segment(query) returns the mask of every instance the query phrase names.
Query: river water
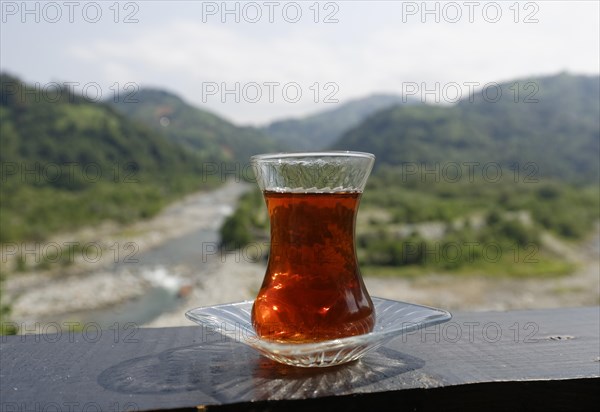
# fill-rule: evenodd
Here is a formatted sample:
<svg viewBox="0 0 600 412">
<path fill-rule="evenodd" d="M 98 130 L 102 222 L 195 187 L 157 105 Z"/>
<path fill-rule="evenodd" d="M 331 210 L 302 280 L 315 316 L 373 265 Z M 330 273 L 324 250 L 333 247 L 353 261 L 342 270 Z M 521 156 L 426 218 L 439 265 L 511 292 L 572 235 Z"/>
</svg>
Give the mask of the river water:
<svg viewBox="0 0 600 412">
<path fill-rule="evenodd" d="M 175 217 L 183 214 L 206 217 L 206 223 L 199 228 L 163 242 L 151 249 L 135 255 L 136 264 L 128 263 L 123 260 L 114 264 L 108 270 L 112 272 L 128 271 L 145 279 L 152 285 L 142 296 L 104 308 L 71 312 L 61 316 L 62 320 L 77 321 L 84 324 L 93 322 L 104 328 L 108 328 L 115 324 L 124 325 L 132 322 L 138 325 L 149 323 L 165 312 L 175 309 L 180 303 L 179 293 L 186 282 L 185 277 L 177 274 L 183 272 L 193 272 L 194 277 L 203 277 L 206 271 L 218 263 L 215 255 L 209 256 L 203 252 L 204 244 L 214 248 L 220 240 L 219 229 L 226 217 L 232 213 L 240 196 L 251 188 L 246 184 L 229 183 L 217 189 L 203 193 L 190 201 L 173 205 L 163 212 L 163 218 Z M 57 321 L 56 315 L 51 320 Z"/>
</svg>

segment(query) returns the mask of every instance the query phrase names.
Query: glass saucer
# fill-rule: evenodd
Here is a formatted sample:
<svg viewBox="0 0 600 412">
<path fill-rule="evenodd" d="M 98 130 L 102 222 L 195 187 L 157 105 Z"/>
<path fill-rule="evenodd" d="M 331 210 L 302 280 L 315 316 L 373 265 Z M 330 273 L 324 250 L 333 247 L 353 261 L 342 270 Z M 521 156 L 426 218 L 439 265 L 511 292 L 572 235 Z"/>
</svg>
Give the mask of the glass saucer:
<svg viewBox="0 0 600 412">
<path fill-rule="evenodd" d="M 376 315 L 376 323 L 372 332 L 366 334 L 312 343 L 281 343 L 260 339 L 256 334 L 251 323 L 251 312 L 253 301 L 247 301 L 193 309 L 186 312 L 187 318 L 210 330 L 238 341 L 251 347 L 272 360 L 289 365 L 301 367 L 327 367 L 352 361 L 358 359 L 368 352 L 381 346 L 399 335 L 450 320 L 452 315 L 444 310 L 408 303 L 372 297 Z"/>
</svg>

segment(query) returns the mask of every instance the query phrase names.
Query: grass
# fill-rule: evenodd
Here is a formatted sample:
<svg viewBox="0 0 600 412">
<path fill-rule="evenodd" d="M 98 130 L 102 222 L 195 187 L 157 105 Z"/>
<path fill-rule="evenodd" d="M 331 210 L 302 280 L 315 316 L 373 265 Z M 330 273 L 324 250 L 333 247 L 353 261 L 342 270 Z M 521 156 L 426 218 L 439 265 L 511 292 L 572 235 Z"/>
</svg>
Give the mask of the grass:
<svg viewBox="0 0 600 412">
<path fill-rule="evenodd" d="M 574 293 L 581 293 L 585 291 L 585 288 L 580 286 L 560 286 L 555 288 L 554 289 L 553 287 L 552 292 L 558 295 L 566 295 Z"/>
<path fill-rule="evenodd" d="M 413 279 L 423 275 L 430 274 L 434 272 L 429 268 L 413 265 L 398 267 L 384 266 L 366 265 L 360 267 L 361 273 L 364 277 L 400 278 Z"/>
<path fill-rule="evenodd" d="M 538 279 L 543 278 L 552 278 L 564 276 L 571 274 L 579 267 L 576 264 L 562 260 L 557 259 L 544 256 L 537 259 L 537 262 L 519 262 L 515 263 L 511 258 L 501 259 L 497 262 L 478 261 L 450 270 L 428 265 L 422 266 L 418 265 L 392 266 L 365 265 L 361 267 L 362 276 L 393 278 L 401 278 L 412 279 L 426 275 L 435 274 L 466 276 L 479 276 L 499 278 L 504 277 L 508 278 L 521 279 L 534 278 Z"/>
</svg>

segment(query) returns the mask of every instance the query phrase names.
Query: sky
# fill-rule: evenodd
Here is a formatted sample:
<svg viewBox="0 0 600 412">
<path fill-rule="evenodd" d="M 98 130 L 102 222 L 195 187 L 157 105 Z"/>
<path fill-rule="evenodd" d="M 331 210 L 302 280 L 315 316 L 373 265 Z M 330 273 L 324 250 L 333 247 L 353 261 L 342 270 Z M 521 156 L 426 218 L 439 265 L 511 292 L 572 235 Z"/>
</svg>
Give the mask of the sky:
<svg viewBox="0 0 600 412">
<path fill-rule="evenodd" d="M 108 99 L 135 102 L 136 93 L 143 87 L 161 88 L 176 93 L 190 103 L 218 114 L 236 123 L 259 125 L 278 119 L 301 116 L 336 107 L 350 100 L 376 93 L 390 93 L 410 95 L 430 103 L 448 104 L 476 89 L 498 82 L 566 71 L 577 74 L 600 75 L 600 10 L 598 1 L 537 1 L 533 2 L 441 1 L 296 1 L 217 2 L 179 1 L 89 1 L 26 2 L 1 0 L 0 69 L 44 89 L 50 89 L 55 82 L 66 82 L 93 100 Z"/>
</svg>

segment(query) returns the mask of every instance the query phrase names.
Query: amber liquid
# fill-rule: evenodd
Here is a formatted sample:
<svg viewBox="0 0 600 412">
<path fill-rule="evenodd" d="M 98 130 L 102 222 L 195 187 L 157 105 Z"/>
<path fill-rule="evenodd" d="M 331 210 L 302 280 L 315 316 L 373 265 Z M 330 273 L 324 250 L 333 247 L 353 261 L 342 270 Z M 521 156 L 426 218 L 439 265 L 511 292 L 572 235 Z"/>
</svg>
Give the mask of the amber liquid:
<svg viewBox="0 0 600 412">
<path fill-rule="evenodd" d="M 252 314 L 253 326 L 261 338 L 283 342 L 312 342 L 333 339 L 367 333 L 373 329 L 375 318 L 373 305 L 362 280 L 357 263 L 354 244 L 354 233 L 355 219 L 361 193 L 284 193 L 267 191 L 264 193 L 271 223 L 271 246 L 268 267 L 262 286 L 254 303 Z"/>
</svg>

